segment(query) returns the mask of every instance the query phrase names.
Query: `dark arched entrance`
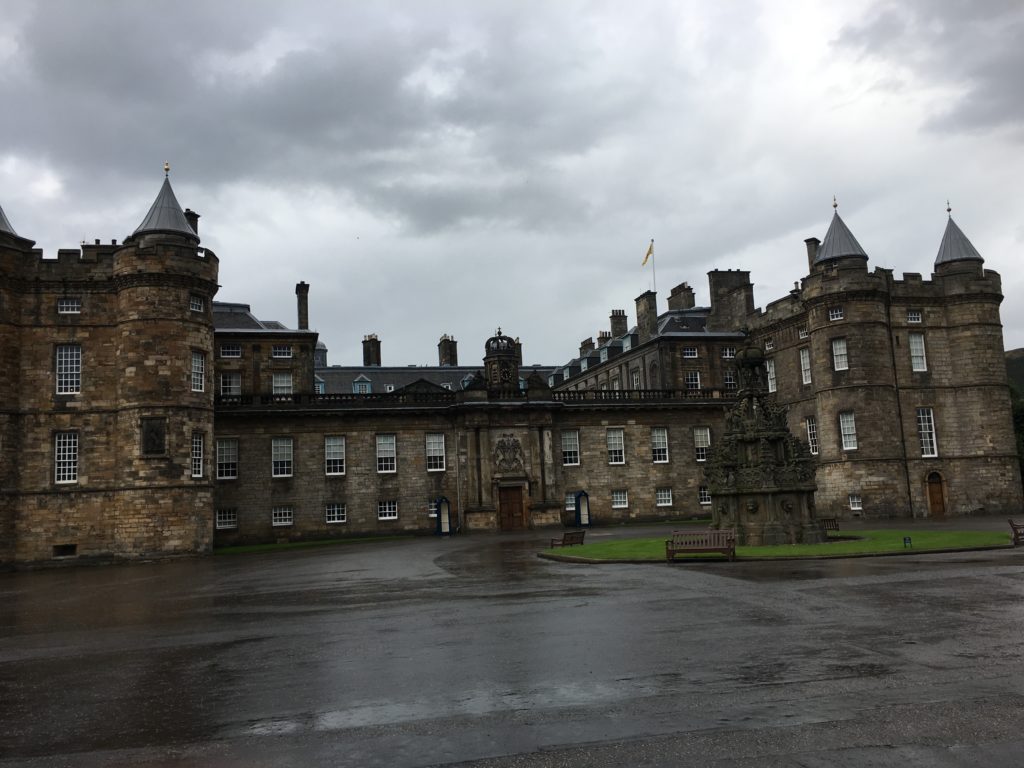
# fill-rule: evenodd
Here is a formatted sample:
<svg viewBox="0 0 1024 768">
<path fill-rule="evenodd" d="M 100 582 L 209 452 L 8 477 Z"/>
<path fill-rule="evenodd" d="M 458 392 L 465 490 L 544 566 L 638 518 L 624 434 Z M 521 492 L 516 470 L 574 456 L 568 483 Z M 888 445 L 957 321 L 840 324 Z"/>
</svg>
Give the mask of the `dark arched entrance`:
<svg viewBox="0 0 1024 768">
<path fill-rule="evenodd" d="M 930 517 L 943 519 L 946 515 L 944 497 L 943 480 L 941 475 L 937 472 L 931 472 L 927 477 L 927 494 L 929 513 Z"/>
</svg>

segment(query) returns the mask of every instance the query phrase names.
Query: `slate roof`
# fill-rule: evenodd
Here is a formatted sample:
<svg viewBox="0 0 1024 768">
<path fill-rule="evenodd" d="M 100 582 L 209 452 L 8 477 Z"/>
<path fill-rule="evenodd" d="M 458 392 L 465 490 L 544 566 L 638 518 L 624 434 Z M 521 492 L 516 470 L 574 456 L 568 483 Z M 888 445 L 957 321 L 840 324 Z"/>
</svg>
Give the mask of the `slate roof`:
<svg viewBox="0 0 1024 768">
<path fill-rule="evenodd" d="M 817 251 L 814 262 L 815 264 L 834 259 L 845 257 L 855 257 L 868 258 L 866 253 L 838 214 L 838 212 L 834 212 L 833 218 L 824 238 Z"/>
<path fill-rule="evenodd" d="M 973 245 L 956 224 L 950 215 L 948 220 L 935 262 L 936 265 L 964 260 L 974 260 L 983 261 L 982 257 Z"/>
<path fill-rule="evenodd" d="M 297 333 L 315 333 L 311 331 L 290 329 L 277 320 L 263 321 L 256 318 L 251 312 L 250 305 L 238 303 L 212 302 L 213 320 L 215 331 L 227 332 L 250 331 L 264 333 L 268 331 L 281 331 L 292 334 Z"/>
<path fill-rule="evenodd" d="M 157 196 L 144 219 L 133 234 L 155 233 L 159 232 L 185 235 L 198 241 L 198 236 L 188 222 L 173 192 L 168 177 L 165 176 L 163 184 Z"/>
<path fill-rule="evenodd" d="M 5 232 L 9 234 L 17 236 L 17 235 L 1 207 L 0 208 L 0 232 Z"/>
<path fill-rule="evenodd" d="M 421 380 L 454 391 L 462 390 L 475 374 L 482 374 L 482 366 L 411 366 L 333 366 L 316 368 L 315 373 L 318 382 L 323 382 L 325 394 L 352 394 L 354 381 L 370 381 L 372 394 L 386 393 L 389 385 L 396 391 Z M 535 371 L 546 379 L 553 369 L 549 366 L 521 366 L 519 375 L 525 380 Z"/>
</svg>

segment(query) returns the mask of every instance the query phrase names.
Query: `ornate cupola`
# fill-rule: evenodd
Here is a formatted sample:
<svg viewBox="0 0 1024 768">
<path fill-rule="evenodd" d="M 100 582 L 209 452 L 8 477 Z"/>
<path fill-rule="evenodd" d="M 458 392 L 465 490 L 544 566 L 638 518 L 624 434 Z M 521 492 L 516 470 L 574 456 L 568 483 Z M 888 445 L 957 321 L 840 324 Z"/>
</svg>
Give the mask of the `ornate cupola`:
<svg viewBox="0 0 1024 768">
<path fill-rule="evenodd" d="M 837 212 L 838 204 L 833 197 L 833 218 L 823 240 L 818 247 L 813 262 L 814 266 L 839 259 L 854 258 L 868 260 L 868 256 Z"/>
<path fill-rule="evenodd" d="M 513 393 L 519 391 L 519 345 L 517 340 L 504 335 L 498 327 L 496 334 L 486 341 L 484 361 L 485 374 L 488 390 Z"/>
<path fill-rule="evenodd" d="M 133 237 L 138 237 L 143 235 L 158 234 L 183 236 L 198 244 L 199 236 L 187 218 L 176 198 L 169 181 L 169 164 L 164 163 L 165 178 L 163 184 L 157 196 L 143 220 L 133 233 Z"/>
<path fill-rule="evenodd" d="M 951 207 L 947 201 L 947 208 L 948 220 L 935 261 L 936 272 L 980 272 L 984 261 L 981 255 L 951 217 Z"/>
</svg>

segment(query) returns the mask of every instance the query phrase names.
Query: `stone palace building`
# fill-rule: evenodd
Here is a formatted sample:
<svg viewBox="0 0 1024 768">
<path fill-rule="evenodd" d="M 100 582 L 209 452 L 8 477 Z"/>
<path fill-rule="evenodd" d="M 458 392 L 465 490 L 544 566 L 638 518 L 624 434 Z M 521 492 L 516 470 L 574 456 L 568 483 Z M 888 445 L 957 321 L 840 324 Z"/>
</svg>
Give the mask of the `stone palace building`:
<svg viewBox="0 0 1024 768">
<path fill-rule="evenodd" d="M 636 324 L 613 309 L 608 327 L 559 367 L 523 367 L 520 341 L 498 331 L 487 341 L 480 364 L 459 367 L 455 339 L 440 337 L 437 367 L 383 367 L 380 338 L 365 336 L 363 366 L 328 366 L 327 349 L 308 326 L 308 284 L 297 284 L 297 329 L 256 318 L 246 304 L 217 303 L 218 258 L 200 244 L 197 213 L 180 208 L 168 179 L 137 229 L 122 242 L 84 244 L 48 260 L 0 214 L 0 564 L 208 553 L 215 545 L 367 535 L 518 529 L 573 524 L 582 513 L 595 524 L 690 517 L 709 513 L 713 502 L 703 472 L 737 390 L 736 350 L 751 342 L 764 350 L 769 388 L 816 459 L 817 513 L 828 516 L 915 517 L 1017 512 L 1022 501 L 999 319 L 1000 282 L 950 217 L 930 279 L 875 267 L 837 213 L 822 241 L 807 240 L 808 273 L 788 296 L 756 310 L 748 272 L 712 270 L 710 307 L 698 307 L 687 283 L 673 288 L 664 313 L 650 291 L 636 299 Z"/>
</svg>

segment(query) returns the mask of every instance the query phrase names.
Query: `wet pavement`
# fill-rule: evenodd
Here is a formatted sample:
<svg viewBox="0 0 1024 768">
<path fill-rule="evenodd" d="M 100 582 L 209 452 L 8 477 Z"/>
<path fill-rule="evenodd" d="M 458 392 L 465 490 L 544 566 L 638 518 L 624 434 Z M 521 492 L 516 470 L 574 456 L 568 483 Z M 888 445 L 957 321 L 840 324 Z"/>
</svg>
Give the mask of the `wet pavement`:
<svg viewBox="0 0 1024 768">
<path fill-rule="evenodd" d="M 422 766 L 447 765 L 514 766 L 1020 766 L 1024 759 L 1024 550 L 821 561 L 588 566 L 537 559 L 551 532 L 422 539 L 133 565 L 0 574 L 0 766 Z M 593 529 L 587 538 L 662 535 L 670 528 Z M 999 528 L 1006 520 L 973 519 L 935 527 Z"/>
</svg>

